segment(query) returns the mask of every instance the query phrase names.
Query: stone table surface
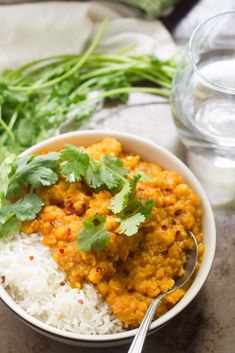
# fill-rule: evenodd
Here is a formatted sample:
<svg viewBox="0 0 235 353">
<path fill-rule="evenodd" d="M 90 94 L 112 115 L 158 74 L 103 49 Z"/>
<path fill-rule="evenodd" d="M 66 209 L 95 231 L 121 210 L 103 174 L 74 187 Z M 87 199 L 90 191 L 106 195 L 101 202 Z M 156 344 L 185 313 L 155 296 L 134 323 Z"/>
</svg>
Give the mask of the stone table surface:
<svg viewBox="0 0 235 353">
<path fill-rule="evenodd" d="M 198 295 L 188 307 L 167 325 L 147 339 L 143 353 L 235 353 L 235 312 L 234 305 L 235 283 L 235 213 L 231 206 L 217 207 L 214 211 L 217 229 L 217 250 L 212 270 L 205 285 Z M 166 147 L 184 160 L 186 154 L 177 137 L 170 113 L 169 106 L 151 97 L 141 97 L 135 94 L 131 99 L 128 106 L 102 110 L 97 116 L 94 123 L 90 124 L 90 128 L 97 128 L 131 132 L 137 135 L 145 137 Z M 1 302 L 0 307 L 0 353 L 102 353 L 123 353 L 128 351 L 128 346 L 123 346 L 104 349 L 94 349 L 74 347 L 55 342 L 42 336 L 26 326 Z M 177 39 L 188 37 L 193 27 L 201 20 L 215 11 L 215 1 L 218 6 L 218 10 L 228 10 L 232 5 L 234 0 L 221 2 L 213 0 L 201 0 L 175 28 L 174 33 Z M 181 6 L 181 10 L 185 15 L 185 9 Z"/>
</svg>

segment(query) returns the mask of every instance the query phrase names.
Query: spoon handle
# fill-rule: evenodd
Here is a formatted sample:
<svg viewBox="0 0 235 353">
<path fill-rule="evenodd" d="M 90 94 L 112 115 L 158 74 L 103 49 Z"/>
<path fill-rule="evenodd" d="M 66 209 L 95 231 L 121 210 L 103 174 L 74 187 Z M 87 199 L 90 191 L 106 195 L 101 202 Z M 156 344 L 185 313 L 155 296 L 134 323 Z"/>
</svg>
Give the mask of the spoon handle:
<svg viewBox="0 0 235 353">
<path fill-rule="evenodd" d="M 162 299 L 166 294 L 165 293 L 160 295 L 154 300 L 153 300 L 148 309 L 140 326 L 130 347 L 128 353 L 141 353 L 145 341 L 146 335 L 147 333 L 153 317 L 155 313 L 156 309 L 158 305 Z"/>
</svg>

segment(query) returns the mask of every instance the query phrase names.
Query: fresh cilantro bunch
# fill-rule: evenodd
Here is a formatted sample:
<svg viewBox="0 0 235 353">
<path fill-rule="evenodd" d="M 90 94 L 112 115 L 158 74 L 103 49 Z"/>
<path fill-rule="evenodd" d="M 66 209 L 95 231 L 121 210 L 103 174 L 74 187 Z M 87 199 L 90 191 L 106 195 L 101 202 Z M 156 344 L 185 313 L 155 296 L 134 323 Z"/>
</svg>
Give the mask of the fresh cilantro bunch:
<svg viewBox="0 0 235 353">
<path fill-rule="evenodd" d="M 82 54 L 63 55 L 40 59 L 26 64 L 14 70 L 6 70 L 0 79 L 0 148 L 17 154 L 38 142 L 56 134 L 71 130 L 76 130 L 94 114 L 104 102 L 112 100 L 117 102 L 126 103 L 131 92 L 138 92 L 158 95 L 168 98 L 170 94 L 171 83 L 175 72 L 175 63 L 169 60 L 163 61 L 148 55 L 134 55 L 129 53 L 132 48 L 116 53 L 94 53 L 105 31 L 107 24 L 107 19 L 101 25 L 96 35 L 87 50 Z"/>
</svg>

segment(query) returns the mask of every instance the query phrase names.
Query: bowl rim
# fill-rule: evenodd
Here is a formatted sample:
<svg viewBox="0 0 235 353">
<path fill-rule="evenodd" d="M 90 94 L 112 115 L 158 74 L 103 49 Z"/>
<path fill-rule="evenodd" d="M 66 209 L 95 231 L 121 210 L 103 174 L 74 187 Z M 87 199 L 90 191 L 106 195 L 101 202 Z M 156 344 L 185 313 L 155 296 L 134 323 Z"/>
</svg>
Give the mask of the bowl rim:
<svg viewBox="0 0 235 353">
<path fill-rule="evenodd" d="M 172 153 L 155 143 L 144 138 L 125 132 L 116 132 L 109 130 L 85 130 L 62 134 L 48 139 L 37 144 L 24 151 L 20 156 L 24 156 L 32 154 L 41 149 L 45 148 L 51 144 L 56 142 L 78 137 L 87 137 L 94 136 L 98 138 L 112 137 L 118 139 L 126 139 L 132 142 L 154 149 L 157 153 L 162 155 L 166 160 L 178 166 L 190 181 L 190 186 L 194 188 L 197 194 L 199 193 L 205 213 L 204 217 L 206 218 L 209 225 L 209 230 L 210 248 L 206 258 L 202 260 L 201 266 L 192 284 L 182 299 L 170 310 L 159 318 L 153 321 L 150 327 L 150 331 L 162 326 L 184 309 L 194 298 L 201 289 L 207 278 L 211 269 L 215 253 L 216 243 L 216 231 L 214 218 L 212 210 L 206 194 L 198 180 L 185 164 L 177 157 Z M 0 297 L 4 303 L 28 324 L 38 329 L 57 336 L 78 341 L 102 342 L 119 341 L 133 337 L 136 333 L 138 329 L 133 329 L 117 333 L 97 335 L 84 334 L 71 332 L 56 328 L 41 321 L 35 318 L 29 314 L 17 304 L 4 288 L 0 285 Z M 197 285 L 194 284 L 197 278 Z"/>
</svg>

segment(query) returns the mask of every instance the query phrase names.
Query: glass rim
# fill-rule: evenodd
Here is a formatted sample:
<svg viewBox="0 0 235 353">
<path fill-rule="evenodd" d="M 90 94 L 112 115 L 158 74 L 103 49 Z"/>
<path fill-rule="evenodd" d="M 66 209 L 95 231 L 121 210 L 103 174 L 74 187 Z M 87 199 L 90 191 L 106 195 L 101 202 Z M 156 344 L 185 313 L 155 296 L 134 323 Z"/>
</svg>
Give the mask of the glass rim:
<svg viewBox="0 0 235 353">
<path fill-rule="evenodd" d="M 197 64 L 195 61 L 192 47 L 195 39 L 195 37 L 199 30 L 206 24 L 212 20 L 217 18 L 218 17 L 226 15 L 231 15 L 231 14 L 235 15 L 235 10 L 229 10 L 231 11 L 226 11 L 218 13 L 206 19 L 196 26 L 191 35 L 188 44 L 188 51 L 193 67 L 193 69 L 195 72 L 200 78 L 203 81 L 209 86 L 214 89 L 221 92 L 226 93 L 235 94 L 235 88 L 227 87 L 214 82 L 210 80 L 203 75 L 198 68 Z"/>
</svg>

